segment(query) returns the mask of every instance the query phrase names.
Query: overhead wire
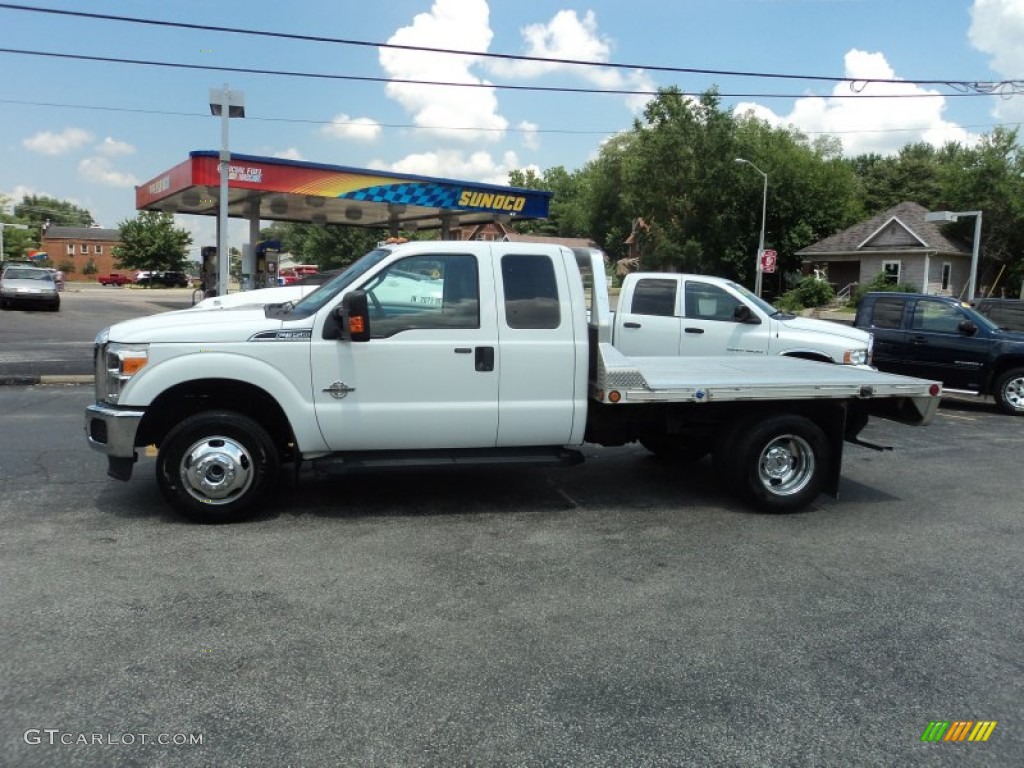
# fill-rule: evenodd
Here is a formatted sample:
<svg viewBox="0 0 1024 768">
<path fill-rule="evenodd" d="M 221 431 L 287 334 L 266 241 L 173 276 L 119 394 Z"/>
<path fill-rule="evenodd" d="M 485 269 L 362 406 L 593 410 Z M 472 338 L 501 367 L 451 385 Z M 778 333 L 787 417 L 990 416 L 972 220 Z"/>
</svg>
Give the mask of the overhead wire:
<svg viewBox="0 0 1024 768">
<path fill-rule="evenodd" d="M 788 80 L 845 83 L 855 90 L 868 83 L 878 83 L 947 86 L 956 90 L 971 91 L 986 95 L 1016 95 L 1024 93 L 1024 79 L 1012 79 L 997 81 L 955 80 L 940 78 L 925 79 L 857 78 L 772 72 L 743 71 L 644 64 L 605 62 L 566 58 L 497 53 L 380 42 L 216 25 L 171 21 L 93 12 L 37 7 L 11 3 L 0 3 L 0 9 L 133 24 L 300 41 L 473 57 L 512 61 L 676 73 L 709 75 L 721 77 L 767 78 Z"/>
</svg>

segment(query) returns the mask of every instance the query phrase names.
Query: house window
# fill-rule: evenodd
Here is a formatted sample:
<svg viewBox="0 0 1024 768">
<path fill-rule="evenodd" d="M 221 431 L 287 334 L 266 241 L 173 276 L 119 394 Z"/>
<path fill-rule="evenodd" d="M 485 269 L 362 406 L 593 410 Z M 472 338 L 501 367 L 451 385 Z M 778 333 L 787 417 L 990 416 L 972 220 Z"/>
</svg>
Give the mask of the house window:
<svg viewBox="0 0 1024 768">
<path fill-rule="evenodd" d="M 886 283 L 894 285 L 900 283 L 901 265 L 901 261 L 883 261 L 882 266 Z"/>
<path fill-rule="evenodd" d="M 83 243 L 84 244 L 80 244 L 80 253 L 82 254 L 86 254 L 89 252 L 88 249 L 88 245 Z"/>
<path fill-rule="evenodd" d="M 947 262 L 942 264 L 941 289 L 944 291 L 948 291 L 950 287 L 951 275 L 951 263 Z"/>
<path fill-rule="evenodd" d="M 75 248 L 73 243 L 68 243 L 66 246 L 67 255 L 72 256 L 74 255 Z"/>
</svg>

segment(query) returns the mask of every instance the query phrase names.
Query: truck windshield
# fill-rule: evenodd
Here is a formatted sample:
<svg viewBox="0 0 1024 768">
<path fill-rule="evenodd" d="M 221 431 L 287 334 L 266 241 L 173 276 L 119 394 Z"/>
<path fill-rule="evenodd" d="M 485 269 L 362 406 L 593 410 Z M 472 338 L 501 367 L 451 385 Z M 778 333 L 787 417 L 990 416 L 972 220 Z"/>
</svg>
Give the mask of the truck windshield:
<svg viewBox="0 0 1024 768">
<path fill-rule="evenodd" d="M 380 248 L 367 253 L 331 280 L 296 302 L 282 305 L 268 305 L 267 314 L 277 316 L 283 312 L 291 318 L 306 317 L 315 313 L 346 289 L 356 280 L 391 253 L 390 249 Z"/>
<path fill-rule="evenodd" d="M 753 292 L 741 285 L 730 281 L 729 286 L 742 296 L 746 300 L 757 307 L 767 315 L 772 316 L 781 312 L 775 307 L 754 294 Z"/>
</svg>

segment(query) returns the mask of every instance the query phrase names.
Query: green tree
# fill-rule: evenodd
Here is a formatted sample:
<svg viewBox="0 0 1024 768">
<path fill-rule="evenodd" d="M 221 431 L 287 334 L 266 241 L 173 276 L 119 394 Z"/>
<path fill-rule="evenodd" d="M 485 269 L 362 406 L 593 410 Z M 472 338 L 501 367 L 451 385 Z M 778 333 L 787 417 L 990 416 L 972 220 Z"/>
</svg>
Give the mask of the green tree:
<svg viewBox="0 0 1024 768">
<path fill-rule="evenodd" d="M 11 202 L 10 196 L 0 195 L 0 223 L 11 225 L 19 225 L 26 228 L 17 228 L 13 226 L 5 226 L 3 232 L 3 251 L 0 255 L 0 261 L 11 259 L 17 260 L 25 258 L 27 251 L 38 247 L 39 243 L 38 237 L 39 229 L 26 220 L 7 212 Z"/>
<path fill-rule="evenodd" d="M 118 226 L 120 243 L 112 251 L 118 268 L 157 271 L 184 271 L 187 263 L 188 249 L 192 242 L 191 235 L 185 230 L 175 227 L 172 215 L 160 212 L 142 211 L 133 219 L 122 221 Z"/>
<path fill-rule="evenodd" d="M 98 272 L 98 268 L 96 264 L 94 259 L 90 257 L 87 262 L 83 269 L 83 275 L 90 276 L 95 274 Z"/>
<path fill-rule="evenodd" d="M 315 264 L 322 270 L 344 267 L 374 248 L 378 242 L 388 237 L 385 229 L 329 225 L 323 226 L 309 224 L 287 223 L 279 222 L 261 231 L 261 239 L 266 240 L 279 240 L 282 244 L 282 249 L 290 253 L 302 263 Z"/>
<path fill-rule="evenodd" d="M 46 196 L 36 195 L 25 195 L 20 203 L 15 206 L 14 211 L 16 216 L 38 227 L 44 225 L 48 220 L 51 226 L 74 226 L 87 227 L 93 225 L 95 221 L 89 211 L 70 202 Z"/>
</svg>

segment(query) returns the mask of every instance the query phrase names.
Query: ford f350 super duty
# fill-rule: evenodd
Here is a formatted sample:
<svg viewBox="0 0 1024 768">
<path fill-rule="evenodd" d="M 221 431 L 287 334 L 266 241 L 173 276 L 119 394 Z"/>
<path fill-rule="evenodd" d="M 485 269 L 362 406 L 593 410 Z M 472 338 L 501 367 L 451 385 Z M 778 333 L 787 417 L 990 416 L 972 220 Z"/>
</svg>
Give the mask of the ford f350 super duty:
<svg viewBox="0 0 1024 768">
<path fill-rule="evenodd" d="M 102 331 L 95 342 L 96 402 L 85 409 L 87 443 L 108 456 L 108 475 L 128 481 L 141 447 L 157 446 L 156 478 L 163 495 L 186 516 L 205 523 L 242 519 L 270 493 L 283 463 L 311 462 L 314 467 L 349 469 L 507 462 L 579 462 L 584 441 L 610 446 L 638 441 L 656 453 L 684 462 L 709 455 L 728 486 L 753 505 L 775 512 L 803 508 L 822 492 L 837 493 L 844 440 L 855 441 L 873 412 L 916 425 L 932 420 L 942 388 L 937 383 L 848 366 L 772 357 L 628 357 L 611 345 L 611 315 L 602 252 L 549 245 L 425 240 L 377 247 L 315 292 L 294 303 L 204 311 L 190 309 L 122 322 Z M 386 290 L 398 275 L 406 289 L 397 293 Z"/>
</svg>

